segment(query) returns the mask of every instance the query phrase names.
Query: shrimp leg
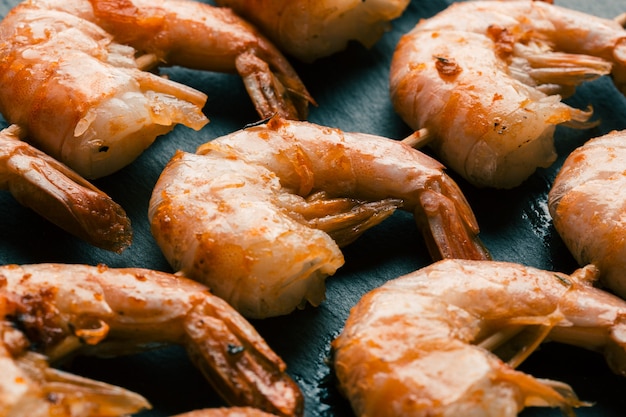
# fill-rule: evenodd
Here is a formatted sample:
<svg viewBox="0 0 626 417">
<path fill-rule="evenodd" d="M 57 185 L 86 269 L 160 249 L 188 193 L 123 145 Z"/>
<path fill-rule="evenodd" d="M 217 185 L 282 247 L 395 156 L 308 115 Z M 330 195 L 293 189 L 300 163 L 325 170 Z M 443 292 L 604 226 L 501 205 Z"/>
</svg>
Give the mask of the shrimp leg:
<svg viewBox="0 0 626 417">
<path fill-rule="evenodd" d="M 285 373 L 286 365 L 267 345 L 261 337 L 247 321 L 234 312 L 226 302 L 217 297 L 208 297 L 189 313 L 184 325 L 187 341 L 186 346 L 191 359 L 228 403 L 242 405 L 254 405 L 259 408 L 271 411 L 282 416 L 298 415 L 302 413 L 302 402 L 298 387 Z"/>
<path fill-rule="evenodd" d="M 123 209 L 104 193 L 67 167 L 21 140 L 24 135 L 24 130 L 15 125 L 0 131 L 0 188 L 8 190 L 23 205 L 29 207 L 63 229 L 95 246 L 119 253 L 131 244 L 132 237 L 130 222 Z"/>
<path fill-rule="evenodd" d="M 624 173 L 626 169 L 626 131 L 611 131 L 602 136 L 591 139 L 573 151 L 565 160 L 551 187 L 548 197 L 548 206 L 555 228 L 575 259 L 580 265 L 593 264 L 600 270 L 600 281 L 602 285 L 622 297 L 626 299 L 626 281 L 624 273 L 626 269 L 626 242 L 624 238 L 626 227 L 623 220 L 626 213 L 626 206 L 623 191 L 626 184 Z"/>
</svg>

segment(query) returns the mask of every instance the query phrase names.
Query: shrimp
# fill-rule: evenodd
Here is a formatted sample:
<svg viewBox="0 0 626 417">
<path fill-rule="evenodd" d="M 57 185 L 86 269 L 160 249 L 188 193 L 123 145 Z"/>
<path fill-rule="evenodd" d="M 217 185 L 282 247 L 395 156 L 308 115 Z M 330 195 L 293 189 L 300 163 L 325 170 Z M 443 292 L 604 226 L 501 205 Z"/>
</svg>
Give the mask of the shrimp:
<svg viewBox="0 0 626 417">
<path fill-rule="evenodd" d="M 122 207 L 113 201 L 110 197 L 64 165 L 21 140 L 24 132 L 16 124 L 0 131 L 0 189 L 8 190 L 22 205 L 30 208 L 63 229 L 97 247 L 120 253 L 132 243 L 132 230 L 130 221 Z"/>
<path fill-rule="evenodd" d="M 581 265 L 594 264 L 600 271 L 600 283 L 622 297 L 626 299 L 626 280 L 624 274 L 626 270 L 626 227 L 624 220 L 626 213 L 626 200 L 623 195 L 623 191 L 626 187 L 626 131 L 614 131 L 603 136 L 590 140 L 567 157 L 553 184 L 548 196 L 548 206 L 555 228 L 574 257 Z"/>
<path fill-rule="evenodd" d="M 162 272 L 136 268 L 117 269 L 100 266 L 61 264 L 19 265 L 0 266 L 0 306 L 3 336 L 0 340 L 0 361 L 6 364 L 0 377 L 0 415 L 57 416 L 115 416 L 134 412 L 149 406 L 146 400 L 136 394 L 54 370 L 48 366 L 71 354 L 107 355 L 126 354 L 165 344 L 180 344 L 185 346 L 190 357 L 225 401 L 236 406 L 252 406 L 283 416 L 295 416 L 303 413 L 302 395 L 297 385 L 285 372 L 286 366 L 249 323 L 221 299 L 210 294 L 206 287 L 193 281 Z M 31 415 L 31 406 L 41 412 Z"/>
<path fill-rule="evenodd" d="M 348 397 L 356 415 L 417 416 L 514 416 L 526 406 L 560 407 L 571 416 L 572 407 L 589 405 L 578 400 L 571 387 L 561 382 L 537 379 L 514 369 L 544 341 L 566 343 L 603 353 L 611 369 L 619 375 L 626 375 L 626 302 L 593 286 L 599 271 L 591 264 L 568 275 L 507 262 L 448 259 L 441 261 L 386 283 L 365 295 L 352 310 L 341 333 L 332 343 L 333 364 L 341 391 Z"/>
<path fill-rule="evenodd" d="M 259 318 L 286 314 L 309 303 L 316 306 L 324 299 L 324 280 L 345 263 L 339 247 L 349 244 L 367 229 L 379 223 L 400 207 L 414 214 L 434 258 L 448 257 L 489 258 L 477 235 L 479 229 L 471 209 L 457 185 L 443 171 L 443 166 L 433 159 L 401 142 L 368 134 L 350 133 L 301 121 L 290 121 L 275 117 L 267 122 L 251 126 L 201 145 L 195 154 L 179 151 L 169 162 L 156 183 L 149 205 L 149 217 L 153 236 L 174 270 L 183 275 L 202 282 L 246 317 Z"/>
<path fill-rule="evenodd" d="M 480 187 L 511 188 L 518 186 L 540 167 L 548 167 L 555 161 L 554 132 L 557 124 L 582 129 L 594 126 L 598 123 L 590 120 L 593 111 L 574 109 L 560 100 L 574 93 L 576 87 L 583 82 L 610 74 L 621 92 L 626 93 L 626 31 L 616 22 L 538 1 L 521 0 L 517 1 L 472 1 L 456 3 L 434 17 L 422 21 L 401 38 L 393 54 L 390 72 L 390 93 L 395 110 L 412 129 L 424 129 L 431 147 L 442 162 L 474 185 Z"/>
<path fill-rule="evenodd" d="M 306 118 L 307 103 L 312 100 L 299 78 L 284 56 L 252 26 L 235 15 L 230 10 L 192 1 L 169 0 L 31 0 L 18 4 L 0 24 L 0 111 L 8 121 L 25 129 L 31 142 L 37 147 L 70 167 L 86 178 L 96 178 L 111 174 L 132 162 L 159 136 L 166 134 L 178 123 L 199 131 L 209 121 L 201 111 L 208 97 L 204 93 L 147 71 L 158 64 L 179 65 L 202 70 L 240 73 L 260 115 L 266 117 L 277 113 L 289 118 Z"/>
<path fill-rule="evenodd" d="M 340 1 L 300 0 L 217 0 L 216 4 L 229 7 L 264 31 L 283 51 L 305 62 L 312 62 L 320 58 L 328 56 L 345 49 L 350 41 L 357 41 L 366 47 L 372 47 L 383 35 L 390 25 L 390 21 L 400 16 L 409 4 L 410 0 L 377 0 L 373 1 L 349 0 Z"/>
<path fill-rule="evenodd" d="M 172 417 L 275 417 L 273 414 L 269 414 L 257 409 L 249 407 L 232 407 L 230 408 L 218 408 L 197 410 L 182 414 L 177 415 Z"/>
</svg>

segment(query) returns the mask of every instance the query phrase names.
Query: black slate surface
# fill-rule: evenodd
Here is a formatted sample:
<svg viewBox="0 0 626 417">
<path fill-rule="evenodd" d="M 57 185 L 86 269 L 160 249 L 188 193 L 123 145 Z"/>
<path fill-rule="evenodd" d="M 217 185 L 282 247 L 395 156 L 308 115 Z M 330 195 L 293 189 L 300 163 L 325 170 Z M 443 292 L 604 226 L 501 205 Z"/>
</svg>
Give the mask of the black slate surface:
<svg viewBox="0 0 626 417">
<path fill-rule="evenodd" d="M 147 207 L 153 185 L 165 164 L 178 148 L 192 152 L 199 144 L 240 128 L 257 119 L 239 78 L 233 75 L 202 73 L 178 68 L 164 70 L 173 78 L 207 93 L 209 97 L 205 112 L 212 122 L 198 133 L 181 127 L 161 138 L 134 163 L 117 173 L 94 182 L 122 205 L 131 217 L 135 235 L 133 245 L 120 255 L 96 249 L 74 238 L 20 205 L 6 192 L 0 193 L 0 264 L 55 262 L 93 264 L 104 263 L 112 267 L 142 267 L 171 271 L 151 236 L 147 219 Z M 365 293 L 386 281 L 430 263 L 425 246 L 417 232 L 412 217 L 405 213 L 398 213 L 345 249 L 346 265 L 328 281 L 327 299 L 320 307 L 306 309 L 287 316 L 253 322 L 272 347 L 287 362 L 289 372 L 302 388 L 306 403 L 306 417 L 351 416 L 349 405 L 338 393 L 327 361 L 330 341 L 339 333 L 352 305 Z M 547 193 L 559 167 L 568 153 L 589 138 L 626 127 L 626 101 L 606 78 L 584 85 L 568 102 L 577 107 L 593 106 L 602 124 L 588 131 L 557 130 L 557 147 L 560 157 L 553 167 L 538 172 L 520 187 L 510 191 L 478 190 L 454 175 L 473 207 L 482 230 L 481 237 L 495 259 L 513 261 L 545 269 L 570 272 L 577 266 L 553 228 L 547 210 Z M 344 52 L 309 65 L 293 62 L 320 107 L 310 109 L 310 121 L 351 131 L 360 131 L 400 139 L 411 132 L 393 111 L 388 94 L 388 67 L 394 47 L 402 33 L 407 31 L 421 18 L 428 18 L 452 2 L 441 0 L 413 0 L 403 16 L 393 23 L 393 29 L 370 51 L 354 44 Z M 140 413 L 142 417 L 166 416 L 198 408 L 224 405 L 187 359 L 182 349 L 175 347 L 153 352 L 113 359 L 77 358 L 68 366 L 70 371 L 123 386 L 146 396 L 154 406 L 153 410 Z M 595 403 L 593 407 L 580 409 L 578 416 L 623 416 L 626 409 L 626 379 L 611 374 L 600 355 L 562 345 L 546 344 L 520 368 L 537 376 L 557 379 L 571 384 L 582 399 Z M 563 0 L 558 3 L 606 17 L 612 17 L 626 10 L 626 0 Z M 526 417 L 559 416 L 558 410 L 528 409 L 521 414 Z M 0 15 L 4 15 L 17 1 L 0 1 Z"/>
</svg>

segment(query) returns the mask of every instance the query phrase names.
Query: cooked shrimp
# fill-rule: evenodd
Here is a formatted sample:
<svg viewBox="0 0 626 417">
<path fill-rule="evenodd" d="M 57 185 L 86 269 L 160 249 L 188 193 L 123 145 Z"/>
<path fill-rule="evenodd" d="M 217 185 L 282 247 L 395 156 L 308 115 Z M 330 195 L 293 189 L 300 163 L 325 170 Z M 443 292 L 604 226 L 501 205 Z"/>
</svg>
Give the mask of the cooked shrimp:
<svg viewBox="0 0 626 417">
<path fill-rule="evenodd" d="M 388 217 L 399 207 L 414 213 L 434 258 L 457 257 L 485 259 L 488 255 L 477 237 L 478 227 L 472 211 L 459 188 L 444 172 L 441 163 L 400 142 L 376 136 L 342 131 L 305 122 L 289 121 L 275 117 L 265 123 L 243 129 L 201 145 L 196 154 L 178 152 L 167 165 L 156 184 L 150 201 L 149 216 L 154 237 L 175 271 L 206 284 L 217 295 L 225 299 L 245 316 L 257 318 L 286 314 L 308 302 L 316 306 L 324 299 L 324 280 L 344 264 L 344 259 L 339 247 L 350 243 L 366 230 Z"/>
<path fill-rule="evenodd" d="M 230 10 L 192 1 L 163 0 L 30 0 L 20 4 L 7 15 L 0 26 L 0 111 L 8 121 L 26 130 L 33 144 L 89 179 L 105 176 L 129 164 L 161 135 L 168 133 L 177 123 L 199 130 L 209 121 L 201 111 L 207 98 L 204 93 L 143 70 L 157 64 L 177 65 L 213 71 L 237 71 L 242 77 L 260 115 L 265 118 L 276 113 L 295 118 L 306 118 L 306 106 L 310 97 L 292 67 L 276 48 L 249 24 L 236 16 Z"/>
<path fill-rule="evenodd" d="M 266 34 L 285 52 L 305 62 L 311 62 L 319 58 L 331 55 L 346 48 L 349 41 L 357 41 L 367 47 L 372 47 L 390 26 L 390 21 L 400 16 L 409 4 L 410 0 L 376 0 L 372 1 L 352 0 L 335 1 L 311 0 L 216 0 L 217 4 L 231 8 L 236 12 L 256 25 Z"/>
<path fill-rule="evenodd" d="M 592 286 L 599 270 L 590 265 L 568 275 L 505 262 L 461 260 L 444 260 L 386 283 L 365 295 L 352 310 L 342 332 L 332 343 L 334 366 L 341 390 L 349 398 L 356 415 L 417 416 L 514 416 L 526 406 L 560 407 L 567 412 L 580 404 L 570 387 L 560 382 L 537 379 L 514 369 L 544 341 L 554 341 L 576 345 L 604 354 L 611 369 L 621 375 L 626 375 L 626 302 Z"/>
<path fill-rule="evenodd" d="M 188 413 L 180 414 L 172 417 L 275 417 L 275 416 L 254 408 L 246 407 L 234 407 L 230 408 L 220 408 L 196 410 Z"/>
<path fill-rule="evenodd" d="M 517 1 L 472 1 L 456 3 L 436 16 L 418 23 L 414 29 L 402 37 L 393 55 L 390 73 L 390 90 L 394 106 L 405 122 L 414 129 L 424 129 L 429 133 L 430 144 L 443 163 L 478 187 L 512 188 L 524 181 L 539 167 L 548 167 L 555 161 L 554 132 L 556 125 L 584 128 L 593 126 L 596 122 L 589 122 L 593 112 L 571 108 L 560 99 L 572 94 L 578 84 L 610 73 L 621 92 L 626 92 L 626 31 L 616 22 L 542 2 L 521 0 Z"/>
<path fill-rule="evenodd" d="M 131 244 L 132 232 L 130 221 L 124 210 L 107 195 L 62 164 L 19 139 L 23 136 L 23 130 L 14 125 L 0 131 L 0 189 L 9 190 L 18 202 L 32 209 L 58 226 L 95 246 L 119 253 Z"/>
<path fill-rule="evenodd" d="M 70 354 L 125 354 L 168 343 L 185 345 L 190 357 L 225 401 L 238 406 L 252 406 L 283 416 L 302 415 L 302 395 L 295 382 L 285 372 L 285 365 L 250 324 L 224 301 L 210 294 L 204 285 L 165 273 L 143 269 L 115 269 L 102 266 L 45 264 L 0 266 L 0 308 L 4 322 L 2 329 L 5 337 L 0 338 L 0 359 L 8 365 L 4 368 L 0 378 L 0 415 L 34 415 L 28 412 L 35 404 L 44 411 L 36 415 L 76 416 L 120 415 L 148 407 L 146 400 L 117 388 L 59 373 L 47 366 Z M 112 407 L 123 412 L 102 412 Z M 12 369 L 11 376 L 4 369 Z"/>
<path fill-rule="evenodd" d="M 594 264 L 600 271 L 600 282 L 623 298 L 626 298 L 626 239 L 626 225 L 624 221 L 626 217 L 626 200 L 623 193 L 626 188 L 626 131 L 614 132 L 591 140 L 570 154 L 559 172 L 548 195 L 548 206 L 555 228 L 574 257 L 581 265 Z"/>
</svg>

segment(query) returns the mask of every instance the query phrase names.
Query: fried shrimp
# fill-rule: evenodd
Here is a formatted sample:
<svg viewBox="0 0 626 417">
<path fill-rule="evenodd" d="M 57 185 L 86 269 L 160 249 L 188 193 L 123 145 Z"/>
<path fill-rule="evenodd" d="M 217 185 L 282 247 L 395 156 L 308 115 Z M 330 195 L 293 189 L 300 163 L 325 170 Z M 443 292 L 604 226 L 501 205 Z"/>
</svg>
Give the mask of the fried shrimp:
<svg viewBox="0 0 626 417">
<path fill-rule="evenodd" d="M 255 29 L 229 10 L 193 1 L 165 0 L 30 0 L 19 4 L 0 22 L 0 111 L 8 121 L 25 129 L 32 144 L 88 178 L 102 177 L 118 170 L 133 161 L 160 135 L 167 133 L 178 123 L 199 130 L 209 121 L 201 111 L 207 98 L 204 93 L 147 71 L 158 64 L 177 65 L 203 70 L 240 73 L 260 115 L 265 118 L 277 113 L 289 118 L 304 118 L 310 96 L 291 66 L 278 50 Z"/>
<path fill-rule="evenodd" d="M 600 271 L 600 283 L 622 297 L 626 299 L 626 240 L 626 225 L 624 221 L 626 214 L 626 200 L 623 194 L 626 187 L 626 131 L 615 131 L 600 137 L 592 139 L 569 155 L 558 174 L 548 195 L 548 206 L 555 228 L 574 257 L 581 265 L 594 264 Z"/>
<path fill-rule="evenodd" d="M 182 414 L 177 415 L 172 417 L 276 417 L 272 414 L 269 414 L 260 410 L 248 407 L 233 407 L 231 408 L 218 408 L 197 410 Z"/>
<path fill-rule="evenodd" d="M 409 4 L 409 0 L 375 0 L 371 1 L 351 0 L 334 1 L 322 0 L 216 0 L 217 4 L 231 8 L 236 12 L 256 25 L 270 37 L 281 50 L 305 62 L 311 62 L 319 58 L 331 55 L 346 48 L 349 41 L 357 41 L 367 47 L 373 46 L 390 26 L 390 21 L 400 16 Z"/>
<path fill-rule="evenodd" d="M 413 212 L 434 258 L 453 257 L 483 259 L 489 256 L 477 237 L 478 227 L 472 211 L 459 188 L 444 172 L 440 163 L 401 142 L 372 135 L 346 132 L 305 122 L 289 121 L 275 117 L 265 123 L 249 127 L 201 145 L 195 154 L 178 152 L 166 166 L 155 186 L 149 206 L 151 230 L 159 246 L 175 271 L 205 284 L 217 295 L 225 299 L 245 316 L 259 318 L 286 314 L 309 303 L 316 306 L 324 299 L 324 280 L 345 263 L 339 247 L 350 243 L 366 230 L 388 217 L 397 207 Z"/>
<path fill-rule="evenodd" d="M 579 84 L 610 73 L 621 93 L 626 92 L 626 31 L 616 22 L 538 1 L 522 0 L 518 1 L 472 1 L 456 3 L 432 18 L 423 20 L 401 39 L 393 55 L 390 73 L 390 90 L 394 108 L 411 128 L 427 130 L 431 146 L 443 163 L 478 187 L 512 188 L 524 181 L 539 167 L 548 167 L 555 161 L 554 132 L 556 125 L 585 128 L 593 126 L 591 110 L 585 111 L 573 108 L 562 102 L 561 98 L 571 95 Z"/>
<path fill-rule="evenodd" d="M 107 195 L 67 167 L 22 140 L 23 132 L 18 126 L 13 125 L 0 132 L 0 189 L 7 190 L 23 205 L 30 208 L 61 228 L 95 246 L 119 253 L 132 243 L 132 231 L 130 221 L 124 210 Z"/>
<path fill-rule="evenodd" d="M 236 406 L 251 406 L 282 416 L 297 416 L 303 413 L 302 395 L 297 385 L 285 372 L 286 365 L 270 348 L 250 324 L 224 301 L 210 294 L 206 287 L 188 279 L 161 272 L 135 268 L 119 269 L 96 266 L 57 264 L 22 265 L 0 266 L 0 310 L 2 314 L 0 346 L 0 416 L 120 416 L 136 412 L 149 406 L 146 399 L 122 389 L 55 370 L 48 365 L 72 354 L 108 355 L 126 354 L 165 344 L 184 344 L 191 359 L 226 402 Z"/>
<path fill-rule="evenodd" d="M 603 353 L 612 371 L 626 376 L 626 302 L 592 286 L 598 271 L 594 266 L 587 266 L 568 275 L 505 262 L 461 260 L 444 260 L 389 282 L 367 294 L 353 308 L 342 332 L 332 343 L 334 367 L 342 391 L 350 401 L 357 416 L 482 416 L 513 417 L 526 406 L 560 407 L 571 416 L 572 407 L 587 405 L 578 400 L 569 386 L 560 382 L 538 379 L 514 369 L 544 341 L 568 343 Z"/>
</svg>

